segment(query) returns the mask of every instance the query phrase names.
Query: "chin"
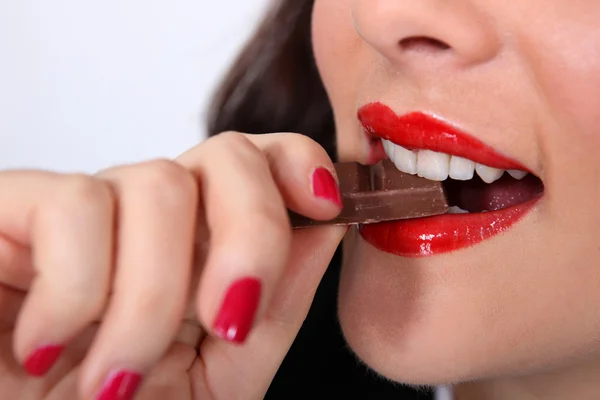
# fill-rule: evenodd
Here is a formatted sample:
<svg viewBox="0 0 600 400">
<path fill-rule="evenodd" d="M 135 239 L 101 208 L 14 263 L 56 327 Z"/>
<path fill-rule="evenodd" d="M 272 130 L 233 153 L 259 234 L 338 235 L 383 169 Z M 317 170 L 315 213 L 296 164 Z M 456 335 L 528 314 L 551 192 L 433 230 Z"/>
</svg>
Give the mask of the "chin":
<svg viewBox="0 0 600 400">
<path fill-rule="evenodd" d="M 555 284 L 544 281 L 522 268 L 522 260 L 535 259 L 526 250 L 502 258 L 493 253 L 506 248 L 502 237 L 478 244 L 476 250 L 469 249 L 433 257 L 411 258 L 399 257 L 379 251 L 364 240 L 356 230 L 351 230 L 344 242 L 344 262 L 340 279 L 338 306 L 339 319 L 345 339 L 358 358 L 379 375 L 391 380 L 409 385 L 430 386 L 501 377 L 521 376 L 557 368 L 574 361 L 581 361 L 578 352 L 598 347 L 593 343 L 597 338 L 582 334 L 576 323 L 581 317 L 568 311 L 568 304 L 562 299 L 550 296 L 541 296 L 538 302 L 531 294 Z M 511 279 L 519 270 L 523 280 Z M 574 293 L 566 294 L 573 300 L 577 297 Z M 520 235 L 521 228 L 516 228 L 515 235 Z M 507 265 L 515 269 L 514 273 L 508 271 Z M 598 332 L 594 326 L 589 333 Z"/>
<path fill-rule="evenodd" d="M 464 368 L 462 364 L 470 364 L 459 357 L 451 357 L 445 352 L 437 351 L 441 348 L 458 348 L 459 343 L 451 343 L 441 331 L 438 337 L 427 333 L 436 327 L 427 328 L 416 321 L 406 322 L 411 325 L 397 330 L 393 334 L 387 330 L 388 326 L 384 317 L 380 318 L 363 313 L 357 305 L 352 302 L 340 302 L 339 315 L 342 330 L 347 343 L 358 359 L 380 376 L 393 381 L 413 386 L 433 386 L 454 383 L 476 378 L 468 368 Z"/>
<path fill-rule="evenodd" d="M 394 344 L 387 340 L 382 340 L 382 334 L 375 326 L 367 327 L 363 318 L 340 311 L 340 321 L 343 333 L 347 343 L 359 360 L 380 376 L 393 381 L 413 386 L 432 386 L 455 383 L 473 378 L 461 368 L 462 360 L 456 359 L 449 360 L 441 354 L 436 354 L 434 349 L 439 347 L 440 343 L 433 343 L 427 339 L 413 340 L 407 337 L 411 344 L 403 343 Z M 341 310 L 350 309 L 342 307 Z"/>
<path fill-rule="evenodd" d="M 453 316 L 436 310 L 435 304 L 431 304 L 428 287 L 435 283 L 425 284 L 424 279 L 428 279 L 422 268 L 415 265 L 425 260 L 410 260 L 411 265 L 399 265 L 398 259 L 382 255 L 361 239 L 358 233 L 352 231 L 344 241 L 344 265 L 341 273 L 338 306 L 340 324 L 347 343 L 358 358 L 377 374 L 388 379 L 408 385 L 429 386 L 454 382 L 468 378 L 470 374 L 462 365 L 460 349 L 466 350 L 452 320 Z"/>
</svg>

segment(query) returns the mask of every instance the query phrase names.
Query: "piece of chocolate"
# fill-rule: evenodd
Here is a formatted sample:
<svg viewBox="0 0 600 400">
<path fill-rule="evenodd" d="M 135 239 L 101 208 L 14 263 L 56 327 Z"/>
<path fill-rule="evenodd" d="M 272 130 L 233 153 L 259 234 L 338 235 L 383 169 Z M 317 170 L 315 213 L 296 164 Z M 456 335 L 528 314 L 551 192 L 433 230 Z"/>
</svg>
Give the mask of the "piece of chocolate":
<svg viewBox="0 0 600 400">
<path fill-rule="evenodd" d="M 423 217 L 447 213 L 448 205 L 441 183 L 400 172 L 390 160 L 384 160 L 379 163 L 371 166 L 365 166 L 355 163 L 336 163 L 335 166 L 343 201 L 343 209 L 336 219 L 325 221 L 318 221 L 290 212 L 290 219 L 294 228 L 306 227 L 320 225 L 344 225 L 360 223 L 364 224 L 394 220 Z"/>
</svg>

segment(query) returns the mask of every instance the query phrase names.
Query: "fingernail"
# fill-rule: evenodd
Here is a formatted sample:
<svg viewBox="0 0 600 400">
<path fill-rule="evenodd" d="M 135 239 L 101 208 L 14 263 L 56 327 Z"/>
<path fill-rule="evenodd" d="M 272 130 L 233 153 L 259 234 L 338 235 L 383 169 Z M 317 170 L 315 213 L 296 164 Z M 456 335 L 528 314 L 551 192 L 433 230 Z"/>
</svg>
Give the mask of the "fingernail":
<svg viewBox="0 0 600 400">
<path fill-rule="evenodd" d="M 23 365 L 28 374 L 36 377 L 40 377 L 46 374 L 55 363 L 64 349 L 64 346 L 52 345 L 46 345 L 37 348 L 27 357 Z"/>
<path fill-rule="evenodd" d="M 342 206 L 342 201 L 339 188 L 337 182 L 329 170 L 325 168 L 317 168 L 313 174 L 312 181 L 313 192 L 316 197 L 328 200 L 333 202 L 341 208 Z"/>
<path fill-rule="evenodd" d="M 141 374 L 129 371 L 122 370 L 110 374 L 106 380 L 102 389 L 96 399 L 99 400 L 132 400 L 142 380 Z"/>
<path fill-rule="evenodd" d="M 252 326 L 254 318 L 260 302 L 261 288 L 261 283 L 258 279 L 252 278 L 244 278 L 234 282 L 229 288 L 226 294 L 220 310 L 213 325 L 213 329 L 216 335 L 225 340 L 237 343 L 243 343 L 245 340 Z"/>
</svg>

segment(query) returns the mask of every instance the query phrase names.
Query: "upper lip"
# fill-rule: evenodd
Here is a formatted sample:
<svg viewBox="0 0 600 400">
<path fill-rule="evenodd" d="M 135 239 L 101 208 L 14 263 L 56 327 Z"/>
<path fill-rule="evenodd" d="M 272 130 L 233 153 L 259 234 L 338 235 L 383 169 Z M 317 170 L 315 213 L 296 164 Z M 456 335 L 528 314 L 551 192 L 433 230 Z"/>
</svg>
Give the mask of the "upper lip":
<svg viewBox="0 0 600 400">
<path fill-rule="evenodd" d="M 466 158 L 475 162 L 499 169 L 512 170 L 529 170 L 520 163 L 504 155 L 478 139 L 438 118 L 422 112 L 413 112 L 399 116 L 391 109 L 382 103 L 374 102 L 361 107 L 358 112 L 358 117 L 366 131 L 370 134 L 390 141 L 405 148 L 414 150 L 419 149 L 425 149 Z"/>
</svg>

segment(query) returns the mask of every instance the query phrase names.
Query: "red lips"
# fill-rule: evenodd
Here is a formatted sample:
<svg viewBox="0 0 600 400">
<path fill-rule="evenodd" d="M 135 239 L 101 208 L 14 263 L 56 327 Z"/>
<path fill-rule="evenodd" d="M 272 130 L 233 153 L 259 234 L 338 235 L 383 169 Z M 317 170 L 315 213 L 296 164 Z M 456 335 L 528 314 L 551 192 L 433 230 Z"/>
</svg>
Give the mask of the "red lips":
<svg viewBox="0 0 600 400">
<path fill-rule="evenodd" d="M 371 135 L 389 140 L 394 143 L 408 149 L 426 149 L 458 156 L 495 168 L 507 170 L 511 169 L 526 170 L 521 164 L 501 154 L 481 141 L 438 119 L 420 112 L 415 112 L 399 116 L 394 113 L 390 108 L 380 103 L 371 103 L 361 108 L 358 113 L 358 117 L 363 126 Z"/>
<path fill-rule="evenodd" d="M 362 226 L 360 232 L 364 239 L 379 250 L 400 256 L 411 257 L 431 256 L 472 246 L 507 230 L 526 215 L 541 198 L 541 195 L 522 203 L 503 209 L 481 213 L 453 214 L 416 219 L 396 221 Z M 436 118 L 420 112 L 411 113 L 401 116 L 396 115 L 390 108 L 380 103 L 371 103 L 361 108 L 357 114 L 366 131 L 373 136 L 383 138 L 403 147 L 414 150 L 426 149 L 463 157 L 482 164 L 501 169 L 525 169 L 520 163 L 510 159 L 472 136 Z"/>
<path fill-rule="evenodd" d="M 439 216 L 382 223 L 361 226 L 360 233 L 365 240 L 381 251 L 405 257 L 415 257 L 435 255 L 472 246 L 505 231 L 521 219 L 537 202 L 538 198 L 519 205 L 496 211 L 481 213 L 459 214 L 448 214 Z"/>
</svg>

